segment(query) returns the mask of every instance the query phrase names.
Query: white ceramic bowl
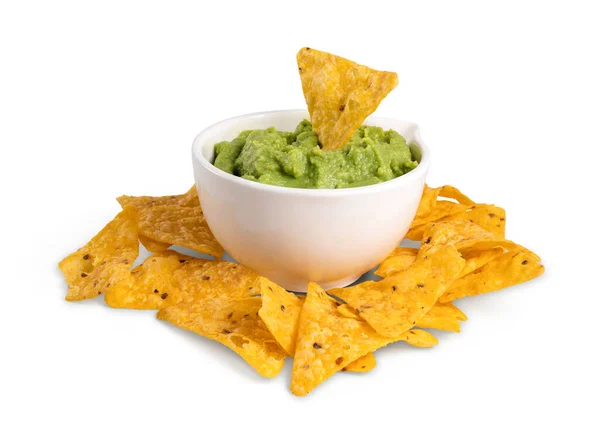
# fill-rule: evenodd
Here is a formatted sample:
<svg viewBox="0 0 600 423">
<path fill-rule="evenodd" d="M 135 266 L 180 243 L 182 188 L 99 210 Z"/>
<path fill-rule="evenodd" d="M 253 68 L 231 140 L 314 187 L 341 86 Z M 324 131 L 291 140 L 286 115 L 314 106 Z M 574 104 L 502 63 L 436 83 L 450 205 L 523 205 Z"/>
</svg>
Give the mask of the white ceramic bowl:
<svg viewBox="0 0 600 423">
<path fill-rule="evenodd" d="M 250 181 L 227 173 L 213 166 L 215 144 L 221 141 L 234 139 L 242 130 L 275 127 L 279 130 L 292 131 L 302 119 L 309 118 L 305 110 L 283 110 L 250 114 L 231 118 L 208 127 L 195 138 L 192 149 L 194 173 L 201 205 L 209 226 L 219 242 L 234 259 L 290 290 L 304 292 L 309 281 L 317 282 L 326 289 L 348 285 L 377 264 L 397 246 L 408 230 L 418 207 L 430 161 L 429 152 L 421 140 L 417 125 L 395 119 L 371 117 L 364 123 L 395 130 L 404 136 L 420 163 L 414 170 L 393 180 L 369 186 L 343 189 L 303 189 L 278 187 Z"/>
</svg>

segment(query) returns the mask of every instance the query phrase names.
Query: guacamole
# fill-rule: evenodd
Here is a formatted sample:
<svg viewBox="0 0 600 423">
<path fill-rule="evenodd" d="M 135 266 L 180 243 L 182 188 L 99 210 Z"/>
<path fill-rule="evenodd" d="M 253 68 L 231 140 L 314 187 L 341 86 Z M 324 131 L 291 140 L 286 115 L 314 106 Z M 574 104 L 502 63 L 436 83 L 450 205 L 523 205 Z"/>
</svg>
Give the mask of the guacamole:
<svg viewBox="0 0 600 423">
<path fill-rule="evenodd" d="M 311 123 L 305 120 L 300 122 L 294 132 L 281 132 L 272 127 L 264 130 L 247 130 L 242 132 L 233 141 L 224 141 L 215 145 L 216 158 L 213 165 L 226 172 L 250 180 L 272 185 L 297 188 L 348 188 L 374 184 L 390 180 L 411 171 L 418 165 L 403 137 L 393 130 L 384 131 L 381 127 L 363 126 L 358 129 L 343 148 L 336 150 L 323 150 L 319 147 L 317 135 L 313 132 Z"/>
</svg>

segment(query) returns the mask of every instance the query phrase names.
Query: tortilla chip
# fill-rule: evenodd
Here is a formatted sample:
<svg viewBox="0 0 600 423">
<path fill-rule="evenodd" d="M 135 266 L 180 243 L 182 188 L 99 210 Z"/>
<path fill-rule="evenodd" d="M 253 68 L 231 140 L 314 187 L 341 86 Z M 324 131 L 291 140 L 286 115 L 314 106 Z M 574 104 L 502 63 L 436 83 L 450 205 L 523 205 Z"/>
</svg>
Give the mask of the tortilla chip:
<svg viewBox="0 0 600 423">
<path fill-rule="evenodd" d="M 140 219 L 140 233 L 145 236 L 159 242 L 177 245 L 190 248 L 202 253 L 209 254 L 216 258 L 220 258 L 224 251 L 222 247 L 217 242 L 209 228 L 202 212 L 199 207 L 184 207 L 177 205 L 160 205 L 142 209 Z"/>
<path fill-rule="evenodd" d="M 304 300 L 304 298 L 298 296 L 285 290 L 285 289 L 265 278 L 260 278 L 261 282 L 262 307 L 258 313 L 271 333 L 281 346 L 290 356 L 294 356 L 300 314 Z"/>
<path fill-rule="evenodd" d="M 137 257 L 139 252 L 138 233 L 138 224 L 139 214 L 134 207 L 126 207 L 82 248 L 66 257 L 59 263 L 59 267 L 69 285 L 66 300 L 71 301 L 76 301 L 95 297 L 103 293 L 110 285 L 113 278 L 129 273 L 129 269 Z"/>
<path fill-rule="evenodd" d="M 379 335 L 366 322 L 342 316 L 337 310 L 338 305 L 336 301 L 325 293 L 317 284 L 309 282 L 307 296 L 303 306 L 300 318 L 297 342 L 292 372 L 291 391 L 296 395 L 306 395 L 322 382 L 352 362 L 379 348 L 388 344 L 394 340 Z"/>
<path fill-rule="evenodd" d="M 505 237 L 506 211 L 502 208 L 488 204 L 477 204 L 467 211 L 445 217 L 440 221 L 447 221 L 466 220 L 476 224 L 498 237 Z"/>
<path fill-rule="evenodd" d="M 503 254 L 506 251 L 501 247 L 495 247 L 488 250 L 472 250 L 467 253 L 462 255 L 466 262 L 464 267 L 457 279 L 457 280 L 470 273 L 474 271 Z"/>
<path fill-rule="evenodd" d="M 456 200 L 458 203 L 472 206 L 476 204 L 476 203 L 456 188 L 452 186 L 448 185 L 443 185 L 445 186 L 440 187 L 438 196 L 446 198 L 450 198 Z"/>
<path fill-rule="evenodd" d="M 380 264 L 378 268 L 375 272 L 375 274 L 383 278 L 387 277 L 396 272 L 403 271 L 409 268 L 415 261 L 417 257 L 418 249 L 400 247 L 402 248 L 397 248 L 385 259 Z"/>
<path fill-rule="evenodd" d="M 362 373 L 370 371 L 376 367 L 376 361 L 375 357 L 373 353 L 369 353 L 364 356 L 354 361 L 341 369 L 341 371 L 348 372 Z"/>
<path fill-rule="evenodd" d="M 139 236 L 139 240 L 146 250 L 150 252 L 161 252 L 166 250 L 170 248 L 171 244 L 159 242 L 151 239 L 145 236 L 140 234 Z"/>
<path fill-rule="evenodd" d="M 182 264 L 174 273 L 176 283 L 182 293 L 181 301 L 190 303 L 224 296 L 235 299 L 243 299 L 259 296 L 261 289 L 261 276 L 243 265 L 231 262 L 219 261 L 211 261 L 200 259 L 194 259 Z"/>
<path fill-rule="evenodd" d="M 128 205 L 132 205 L 140 210 L 151 207 L 161 205 L 179 205 L 185 207 L 200 207 L 200 205 L 197 193 L 196 187 L 194 184 L 185 194 L 175 195 L 171 195 L 155 197 L 151 196 L 132 196 L 124 195 L 117 198 L 117 200 L 123 208 Z"/>
<path fill-rule="evenodd" d="M 330 290 L 331 294 L 342 299 L 356 309 L 360 314 L 379 334 L 389 337 L 397 337 L 411 328 L 431 309 L 438 299 L 457 277 L 460 273 L 464 265 L 464 261 L 456 249 L 451 246 L 439 246 L 418 258 L 414 265 L 405 271 L 396 273 L 378 282 L 366 282 L 346 288 L 341 288 Z"/>
<path fill-rule="evenodd" d="M 497 236 L 477 225 L 468 221 L 457 220 L 459 221 L 437 223 L 428 227 L 423 235 L 422 242 L 423 246 L 420 252 L 420 254 L 435 246 L 442 245 L 452 245 L 462 253 L 467 255 L 473 254 L 477 251 L 485 250 L 500 247 L 508 249 L 514 249 L 519 247 L 513 242 Z"/>
<path fill-rule="evenodd" d="M 364 321 L 365 320 L 361 318 L 359 314 L 353 307 L 348 304 L 342 304 L 338 306 L 337 311 L 343 316 L 349 318 L 351 318 Z"/>
<path fill-rule="evenodd" d="M 460 322 L 466 319 L 466 315 L 456 307 L 450 303 L 446 304 L 442 304 L 438 302 L 423 317 L 417 321 L 416 326 L 423 328 L 429 328 L 460 333 Z"/>
<path fill-rule="evenodd" d="M 441 302 L 447 302 L 468 296 L 473 296 L 496 291 L 531 280 L 543 274 L 544 268 L 538 256 L 528 250 L 519 249 L 508 251 L 475 271 L 457 280 L 450 288 L 440 299 Z"/>
<path fill-rule="evenodd" d="M 271 281 L 265 278 L 261 278 L 261 290 L 262 304 L 259 315 L 269 330 L 277 341 L 290 356 L 294 356 L 300 316 L 305 297 L 301 297 L 287 291 L 283 288 Z M 346 370 L 352 372 L 366 372 L 375 367 L 375 361 L 374 357 L 362 357 L 346 366 Z"/>
<path fill-rule="evenodd" d="M 272 378 L 278 374 L 283 366 L 286 353 L 279 345 L 258 315 L 262 302 L 260 297 L 237 299 L 224 296 L 194 303 L 182 303 L 160 310 L 157 315 L 159 319 L 167 321 L 177 326 L 216 341 L 228 347 L 238 354 L 261 375 L 268 378 Z"/>
<path fill-rule="evenodd" d="M 456 215 L 464 212 L 470 209 L 470 206 L 444 200 L 437 201 L 437 203 L 435 208 L 428 214 L 420 218 L 415 218 L 411 226 L 418 226 L 429 223 L 436 222 L 446 217 Z"/>
<path fill-rule="evenodd" d="M 430 213 L 435 207 L 437 203 L 437 198 L 442 187 L 436 188 L 432 188 L 425 184 L 421 199 L 414 219 L 421 219 Z"/>
<path fill-rule="evenodd" d="M 143 263 L 135 268 L 128 275 L 123 275 L 122 279 L 115 281 L 106 291 L 105 300 L 108 305 L 115 308 L 146 309 L 160 309 L 176 303 L 180 300 L 181 294 L 175 282 L 174 271 L 187 261 L 197 259 L 170 250 L 154 254 L 146 259 Z"/>
<path fill-rule="evenodd" d="M 324 150 L 333 150 L 343 147 L 368 116 L 373 113 L 381 102 L 398 83 L 397 74 L 392 72 L 377 71 L 335 55 L 305 47 L 298 52 L 297 59 L 304 94 L 314 129 Z"/>
<path fill-rule="evenodd" d="M 425 331 L 417 329 L 410 329 L 402 334 L 398 339 L 407 343 L 413 346 L 423 348 L 429 348 L 437 345 L 439 341 L 436 337 Z"/>
</svg>

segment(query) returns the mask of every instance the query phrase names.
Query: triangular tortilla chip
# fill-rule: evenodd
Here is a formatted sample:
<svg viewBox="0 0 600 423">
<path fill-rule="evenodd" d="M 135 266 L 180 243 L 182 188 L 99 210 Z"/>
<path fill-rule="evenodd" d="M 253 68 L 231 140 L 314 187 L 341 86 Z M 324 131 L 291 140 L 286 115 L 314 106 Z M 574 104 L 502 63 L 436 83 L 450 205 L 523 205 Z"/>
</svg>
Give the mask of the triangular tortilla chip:
<svg viewBox="0 0 600 423">
<path fill-rule="evenodd" d="M 181 294 L 175 282 L 174 271 L 184 263 L 198 259 L 169 250 L 151 256 L 145 259 L 143 263 L 135 268 L 128 274 L 117 280 L 106 289 L 105 300 L 108 305 L 115 308 L 146 309 L 160 309 L 176 303 L 180 300 Z"/>
<path fill-rule="evenodd" d="M 141 209 L 139 229 L 141 234 L 153 240 L 163 243 L 177 245 L 193 249 L 201 253 L 209 254 L 216 258 L 220 258 L 224 251 L 210 230 L 202 211 L 199 207 L 185 207 L 175 204 L 165 204 Z"/>
<path fill-rule="evenodd" d="M 441 302 L 447 302 L 468 296 L 473 296 L 496 291 L 534 279 L 544 273 L 544 267 L 540 262 L 539 257 L 533 253 L 527 250 L 512 250 L 505 253 L 473 272 L 457 280 L 450 288 L 440 299 Z"/>
<path fill-rule="evenodd" d="M 324 150 L 334 150 L 344 146 L 351 137 L 369 115 L 373 113 L 381 102 L 398 83 L 397 74 L 392 72 L 377 71 L 335 55 L 305 47 L 298 52 L 297 59 L 304 94 L 314 129 Z"/>
<path fill-rule="evenodd" d="M 200 335 L 216 341 L 228 347 L 238 354 L 261 375 L 268 378 L 272 378 L 278 374 L 283 366 L 286 353 L 279 345 L 268 330 L 258 315 L 262 300 L 258 297 L 242 299 L 232 299 L 225 296 L 192 303 L 181 303 L 159 311 L 157 317 L 184 329 L 192 331 Z"/>
<path fill-rule="evenodd" d="M 271 281 L 265 278 L 261 278 L 261 290 L 262 304 L 259 315 L 267 327 L 274 337 L 282 347 L 290 356 L 294 356 L 296 344 L 300 315 L 305 297 L 300 297 L 288 291 Z M 355 362 L 351 363 L 346 367 L 346 371 L 355 372 L 367 372 L 375 367 L 375 358 L 374 357 L 361 357 Z"/>
<path fill-rule="evenodd" d="M 379 348 L 391 343 L 394 339 L 383 337 L 376 332 L 366 322 L 342 316 L 337 310 L 338 304 L 335 300 L 327 295 L 324 290 L 314 283 L 310 282 L 300 318 L 297 342 L 292 372 L 291 391 L 296 395 L 302 396 L 307 394 L 322 382 L 352 362 Z"/>
<path fill-rule="evenodd" d="M 59 263 L 59 267 L 69 285 L 66 300 L 75 301 L 92 298 L 102 294 L 110 285 L 113 278 L 119 278 L 130 273 L 129 270 L 138 255 L 139 250 L 138 235 L 138 226 L 139 214 L 136 208 L 130 206 L 125 208 L 82 248 L 66 257 Z"/>
<path fill-rule="evenodd" d="M 342 299 L 356 309 L 360 314 L 379 334 L 389 337 L 397 337 L 411 328 L 432 308 L 439 298 L 460 273 L 464 265 L 464 261 L 456 249 L 451 246 L 439 246 L 429 251 L 426 255 L 420 255 L 414 265 L 405 271 L 396 273 L 378 282 L 365 282 L 351 287 L 335 289 L 328 291 L 333 295 Z"/>
</svg>

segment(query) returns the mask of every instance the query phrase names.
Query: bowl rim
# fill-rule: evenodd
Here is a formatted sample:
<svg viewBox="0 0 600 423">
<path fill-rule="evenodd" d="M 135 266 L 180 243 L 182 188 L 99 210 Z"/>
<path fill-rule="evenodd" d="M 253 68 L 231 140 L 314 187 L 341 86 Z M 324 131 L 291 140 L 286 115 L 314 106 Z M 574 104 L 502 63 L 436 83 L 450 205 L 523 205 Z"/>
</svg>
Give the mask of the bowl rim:
<svg viewBox="0 0 600 423">
<path fill-rule="evenodd" d="M 399 122 L 414 125 L 415 129 L 414 142 L 421 151 L 421 160 L 416 168 L 405 174 L 391 180 L 367 186 L 347 188 L 301 188 L 276 186 L 248 180 L 228 173 L 218 168 L 208 161 L 201 152 L 201 139 L 203 134 L 217 126 L 228 124 L 243 118 L 249 118 L 261 115 L 273 115 L 278 114 L 308 112 L 303 109 L 283 109 L 249 113 L 228 118 L 215 123 L 207 127 L 196 136 L 192 144 L 192 157 L 207 171 L 230 182 L 252 190 L 276 193 L 286 195 L 312 197 L 344 197 L 392 190 L 410 183 L 423 177 L 429 169 L 431 160 L 429 149 L 420 136 L 420 127 L 415 123 L 394 118 L 371 116 L 377 119 L 393 120 Z"/>
</svg>

